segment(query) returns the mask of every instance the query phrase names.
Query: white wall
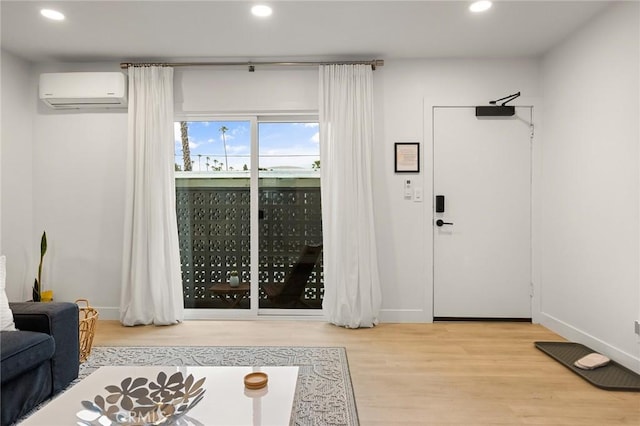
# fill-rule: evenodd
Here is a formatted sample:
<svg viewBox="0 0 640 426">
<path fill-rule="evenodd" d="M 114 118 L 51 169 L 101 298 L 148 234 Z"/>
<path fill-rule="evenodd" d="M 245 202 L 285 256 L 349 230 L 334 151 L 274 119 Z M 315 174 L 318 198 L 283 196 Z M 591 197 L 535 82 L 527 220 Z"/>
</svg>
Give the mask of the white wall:
<svg viewBox="0 0 640 426">
<path fill-rule="evenodd" d="M 47 273 L 43 279 L 46 287 L 53 289 L 56 300 L 74 300 L 78 298 L 86 298 L 99 307 L 118 307 L 121 276 L 124 206 L 124 186 L 126 149 L 126 130 L 127 114 L 121 113 L 44 114 L 37 115 L 34 142 L 34 197 L 35 214 L 34 229 L 47 231 L 49 246 Z"/>
<path fill-rule="evenodd" d="M 94 112 L 58 111 L 49 109 L 37 99 L 38 77 L 41 72 L 100 70 L 118 70 L 118 64 L 50 64 L 45 66 L 35 65 L 13 76 L 13 82 L 24 81 L 20 96 L 30 106 L 28 127 L 31 134 L 28 156 L 21 163 L 17 154 L 3 160 L 11 164 L 10 169 L 2 171 L 13 180 L 23 172 L 32 188 L 20 196 L 29 200 L 33 212 L 24 214 L 2 193 L 3 209 L 13 216 L 11 223 L 3 222 L 3 247 L 7 253 L 21 248 L 19 243 L 8 238 L 7 231 L 16 233 L 21 227 L 29 230 L 28 249 L 21 249 L 31 258 L 26 264 L 26 273 L 20 284 L 28 293 L 37 271 L 40 236 L 45 229 L 49 240 L 43 271 L 43 288 L 54 290 L 54 300 L 73 301 L 79 298 L 88 298 L 96 307 L 105 308 L 106 317 L 117 312 L 119 300 L 123 229 L 124 177 L 127 114 L 125 110 L 98 111 Z M 13 150 L 24 149 L 18 140 L 3 140 L 3 146 Z M 9 298 L 21 301 L 22 296 Z M 2 99 L 4 104 L 6 95 L 3 90 Z M 8 258 L 8 270 L 13 263 Z"/>
<path fill-rule="evenodd" d="M 544 115 L 545 131 L 542 164 L 543 171 L 541 299 L 542 323 L 570 339 L 584 343 L 596 350 L 606 353 L 640 372 L 640 341 L 634 333 L 633 321 L 640 317 L 639 228 L 639 164 L 640 117 L 639 98 L 639 27 L 640 5 L 636 2 L 627 2 L 613 7 L 544 57 L 542 72 L 545 107 Z"/>
<path fill-rule="evenodd" d="M 383 287 L 383 321 L 431 321 L 433 316 L 432 213 L 433 209 L 432 144 L 430 126 L 430 105 L 485 105 L 492 100 L 521 90 L 523 96 L 514 104 L 527 105 L 534 104 L 540 93 L 537 61 L 533 59 L 515 60 L 421 60 L 389 61 L 374 74 L 376 111 L 376 138 L 378 146 L 374 160 L 376 176 L 374 183 L 381 280 Z M 421 171 L 420 175 L 394 174 L 394 142 L 421 141 Z M 403 180 L 411 178 L 415 186 L 424 188 L 424 202 L 418 203 L 403 199 Z"/>
<path fill-rule="evenodd" d="M 278 112 L 317 113 L 318 95 L 318 68 L 289 69 L 257 67 L 256 72 L 248 72 L 246 68 L 235 69 L 223 68 L 192 68 L 188 69 L 176 68 L 174 76 L 176 85 L 175 89 L 176 113 L 210 113 L 227 114 L 268 113 Z"/>
<path fill-rule="evenodd" d="M 31 72 L 31 64 L 2 49 L 1 56 L 1 162 L 0 166 L 1 178 L 1 200 L 0 205 L 1 215 L 1 253 L 7 255 L 7 295 L 10 301 L 23 301 L 31 298 L 30 289 L 37 272 L 34 251 L 39 244 L 34 236 L 33 221 L 33 169 L 32 164 L 33 124 L 35 109 L 35 89 L 30 78 Z"/>
</svg>

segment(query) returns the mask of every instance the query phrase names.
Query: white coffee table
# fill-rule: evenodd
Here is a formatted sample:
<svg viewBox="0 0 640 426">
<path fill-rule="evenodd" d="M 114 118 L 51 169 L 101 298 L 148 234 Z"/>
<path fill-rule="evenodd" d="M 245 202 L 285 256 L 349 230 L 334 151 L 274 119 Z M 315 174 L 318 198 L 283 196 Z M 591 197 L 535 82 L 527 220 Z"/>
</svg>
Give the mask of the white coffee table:
<svg viewBox="0 0 640 426">
<path fill-rule="evenodd" d="M 185 379 L 190 373 L 196 380 L 206 377 L 203 387 L 205 391 L 203 399 L 182 417 L 188 424 L 213 426 L 217 425 L 230 426 L 243 425 L 281 426 L 289 425 L 298 373 L 298 367 L 205 367 L 113 366 L 102 367 L 62 394 L 20 424 L 25 425 L 52 426 L 62 425 L 66 426 L 79 424 L 81 418 L 89 419 L 98 415 L 85 409 L 80 402 L 84 400 L 93 401 L 97 394 L 105 397 L 111 393 L 104 388 L 111 385 L 120 387 L 122 380 L 128 377 L 136 378 L 143 377 L 156 382 L 159 373 L 163 372 L 169 377 L 180 371 Z M 268 374 L 268 386 L 261 390 L 246 390 L 244 384 L 244 376 L 249 373 L 259 371 Z M 92 424 L 109 425 L 108 419 L 103 417 Z"/>
</svg>

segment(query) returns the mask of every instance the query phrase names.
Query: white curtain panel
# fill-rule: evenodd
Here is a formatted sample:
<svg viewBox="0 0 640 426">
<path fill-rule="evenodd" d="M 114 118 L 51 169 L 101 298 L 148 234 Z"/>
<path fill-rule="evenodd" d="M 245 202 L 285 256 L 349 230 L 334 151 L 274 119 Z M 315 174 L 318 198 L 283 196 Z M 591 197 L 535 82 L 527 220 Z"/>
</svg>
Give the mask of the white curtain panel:
<svg viewBox="0 0 640 426">
<path fill-rule="evenodd" d="M 374 222 L 372 193 L 373 107 L 372 82 L 372 68 L 366 65 L 326 65 L 320 67 L 319 77 L 321 178 L 324 268 L 324 291 L 323 312 L 331 323 L 350 328 L 371 327 L 377 324 L 381 301 Z"/>
<path fill-rule="evenodd" d="M 174 153 L 173 69 L 169 67 L 150 67 L 129 67 L 128 139 L 127 177 L 123 266 L 123 278 L 121 296 L 120 317 L 122 324 L 129 326 L 141 324 L 169 325 L 181 322 L 184 316 L 177 223 L 175 208 Z"/>
</svg>

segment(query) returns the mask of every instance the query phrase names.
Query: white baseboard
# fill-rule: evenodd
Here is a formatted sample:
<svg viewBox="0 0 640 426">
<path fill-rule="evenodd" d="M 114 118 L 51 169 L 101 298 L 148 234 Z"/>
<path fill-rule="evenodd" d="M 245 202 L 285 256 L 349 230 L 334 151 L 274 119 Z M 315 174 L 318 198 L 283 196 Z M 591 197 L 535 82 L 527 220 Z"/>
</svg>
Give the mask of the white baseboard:
<svg viewBox="0 0 640 426">
<path fill-rule="evenodd" d="M 378 320 L 382 323 L 428 323 L 433 321 L 427 318 L 425 311 L 418 309 L 381 309 Z M 326 321 L 323 315 L 319 314 L 317 310 L 311 313 L 305 313 L 301 315 L 276 315 L 278 312 L 265 312 L 258 317 L 259 320 L 272 320 L 277 319 L 305 321 Z M 99 320 L 120 320 L 120 316 L 119 307 L 105 307 L 95 306 L 99 313 Z M 195 320 L 206 319 L 200 314 L 186 311 L 185 316 L 185 320 Z M 240 316 L 220 315 L 219 309 L 217 319 L 255 319 L 255 317 L 248 318 Z"/>
<path fill-rule="evenodd" d="M 428 323 L 433 322 L 433 317 L 427 318 L 427 313 L 421 309 L 381 309 L 379 316 L 379 321 L 382 323 Z"/>
<path fill-rule="evenodd" d="M 119 320 L 120 318 L 119 308 L 117 307 L 104 307 L 94 306 L 94 308 L 98 310 L 99 315 L 98 319 L 101 320 Z"/>
<path fill-rule="evenodd" d="M 288 310 L 268 309 L 260 311 L 257 318 L 253 312 L 247 309 L 184 309 L 184 321 L 213 320 L 220 320 L 224 321 L 231 320 L 253 321 L 270 320 L 299 321 L 326 321 L 320 310 Z"/>
<path fill-rule="evenodd" d="M 640 374 L 640 357 L 632 355 L 570 325 L 548 314 L 541 313 L 540 318 L 540 324 L 567 339 L 584 345 L 604 355 L 635 372 Z M 638 344 L 638 350 L 640 354 L 640 341 Z"/>
</svg>

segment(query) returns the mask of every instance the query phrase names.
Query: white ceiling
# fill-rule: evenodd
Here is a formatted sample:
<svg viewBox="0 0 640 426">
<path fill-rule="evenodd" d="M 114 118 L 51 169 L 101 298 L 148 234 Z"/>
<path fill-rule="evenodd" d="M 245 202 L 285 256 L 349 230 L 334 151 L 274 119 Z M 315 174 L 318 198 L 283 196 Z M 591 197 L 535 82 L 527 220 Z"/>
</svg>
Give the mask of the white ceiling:
<svg viewBox="0 0 640 426">
<path fill-rule="evenodd" d="M 332 59 L 362 59 L 503 57 L 524 57 L 540 55 L 608 6 L 609 1 L 496 1 L 488 13 L 477 15 L 468 11 L 468 1 L 264 1 L 275 9 L 271 18 L 263 19 L 254 18 L 248 10 L 256 2 L 238 1 L 24 1 L 1 0 L 1 47 L 34 62 L 62 61 L 71 62 L 148 60 L 199 60 Z M 38 13 L 42 7 L 56 8 L 67 16 L 63 22 L 48 21 Z"/>
</svg>

